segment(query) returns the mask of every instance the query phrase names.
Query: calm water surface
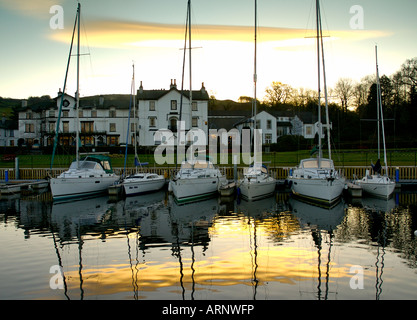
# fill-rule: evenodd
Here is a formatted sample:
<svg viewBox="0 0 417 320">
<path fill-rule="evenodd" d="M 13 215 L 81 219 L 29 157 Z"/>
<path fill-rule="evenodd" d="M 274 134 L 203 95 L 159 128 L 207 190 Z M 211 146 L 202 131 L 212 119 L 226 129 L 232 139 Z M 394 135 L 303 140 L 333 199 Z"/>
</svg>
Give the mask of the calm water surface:
<svg viewBox="0 0 417 320">
<path fill-rule="evenodd" d="M 0 199 L 0 299 L 50 299 L 65 300 L 94 299 L 220 300 L 224 299 L 259 300 L 292 299 L 302 300 L 395 299 L 417 299 L 417 258 L 415 229 L 417 230 L 416 193 L 399 193 L 389 201 L 367 198 L 355 200 L 343 199 L 337 206 L 330 210 L 300 202 L 284 192 L 278 192 L 273 197 L 253 202 L 216 198 L 185 205 L 177 205 L 165 191 L 110 202 L 108 196 L 67 203 L 51 203 L 49 193 Z"/>
</svg>

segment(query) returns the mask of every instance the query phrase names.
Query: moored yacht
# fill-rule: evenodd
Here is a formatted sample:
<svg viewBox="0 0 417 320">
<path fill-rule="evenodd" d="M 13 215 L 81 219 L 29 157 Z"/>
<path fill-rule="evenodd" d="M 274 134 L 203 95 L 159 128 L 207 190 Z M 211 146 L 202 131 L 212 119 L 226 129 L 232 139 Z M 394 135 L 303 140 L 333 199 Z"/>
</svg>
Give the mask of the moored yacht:
<svg viewBox="0 0 417 320">
<path fill-rule="evenodd" d="M 301 160 L 299 165 L 288 178 L 290 182 L 292 192 L 297 196 L 306 198 L 312 201 L 330 205 L 339 200 L 345 186 L 345 180 L 334 167 L 333 161 L 325 158 L 309 158 Z"/>
<path fill-rule="evenodd" d="M 255 200 L 264 198 L 270 196 L 274 193 L 276 186 L 276 180 L 269 175 L 267 168 L 259 163 L 255 163 L 255 165 L 250 167 L 245 170 L 244 177 L 240 182 L 239 186 L 240 192 L 243 198 L 247 200 Z"/>
<path fill-rule="evenodd" d="M 376 165 L 372 165 L 374 173 L 371 175 L 367 169 L 365 176 L 360 180 L 356 180 L 355 183 L 362 187 L 364 192 L 374 196 L 389 199 L 394 192 L 395 188 L 395 182 L 391 180 L 388 176 L 388 172 L 386 148 L 385 139 L 384 126 L 384 122 L 382 104 L 382 99 L 380 82 L 379 75 L 377 51 L 377 46 L 375 46 L 376 65 L 377 95 L 377 118 L 378 140 L 378 160 Z M 383 141 L 384 160 L 385 166 L 385 171 L 384 175 L 381 174 L 382 168 L 380 161 L 380 135 L 382 135 Z M 383 132 L 380 134 L 380 126 Z"/>
<path fill-rule="evenodd" d="M 136 174 L 128 176 L 124 179 L 122 183 L 126 196 L 136 195 L 138 194 L 150 192 L 160 190 L 164 186 L 166 181 L 164 175 L 159 175 L 155 173 L 136 173 Z"/>
<path fill-rule="evenodd" d="M 339 172 L 335 170 L 333 161 L 331 158 L 331 151 L 330 130 L 331 126 L 329 121 L 327 91 L 324 53 L 322 33 L 321 17 L 319 0 L 316 0 L 317 42 L 317 51 L 318 71 L 317 75 L 318 79 L 318 125 L 317 123 L 318 135 L 317 158 L 309 158 L 301 160 L 299 165 L 288 178 L 290 182 L 292 191 L 295 195 L 314 201 L 319 202 L 325 205 L 331 205 L 340 199 L 345 185 L 345 178 Z M 326 125 L 322 125 L 321 108 L 321 75 L 323 75 L 325 104 L 326 116 Z M 323 158 L 322 149 L 323 126 L 327 128 L 328 158 Z"/>
<path fill-rule="evenodd" d="M 79 197 L 89 196 L 106 192 L 109 186 L 113 185 L 120 178 L 113 171 L 110 158 L 106 155 L 88 155 L 77 160 L 73 161 L 68 170 L 62 173 L 56 178 L 50 178 L 50 185 L 52 196 L 54 200 L 61 200 Z"/>
<path fill-rule="evenodd" d="M 186 160 L 182 162 L 180 169 L 173 179 L 169 183 L 169 192 L 171 190 L 177 202 L 192 201 L 208 197 L 218 192 L 219 186 L 226 183 L 226 178 L 212 162 L 208 160 Z"/>
<path fill-rule="evenodd" d="M 253 104 L 254 116 L 253 127 L 254 139 L 253 143 L 254 147 L 254 164 L 248 168 L 245 169 L 244 178 L 239 181 L 239 187 L 242 197 L 248 200 L 254 200 L 264 198 L 270 196 L 274 192 L 276 185 L 276 180 L 268 174 L 267 169 L 262 164 L 257 156 L 261 156 L 261 148 L 258 150 L 259 145 L 262 145 L 257 141 L 256 134 L 256 130 L 257 100 L 256 94 L 257 90 L 257 34 L 257 1 L 255 0 L 255 27 L 254 32 L 255 36 L 254 47 L 254 74 L 253 78 L 254 86 L 254 95 Z"/>
<path fill-rule="evenodd" d="M 357 185 L 361 186 L 364 192 L 377 197 L 388 199 L 391 197 L 395 189 L 396 184 L 389 177 L 385 175 L 375 174 L 371 175 L 368 169 L 365 175 L 362 179 L 354 181 Z"/>
</svg>

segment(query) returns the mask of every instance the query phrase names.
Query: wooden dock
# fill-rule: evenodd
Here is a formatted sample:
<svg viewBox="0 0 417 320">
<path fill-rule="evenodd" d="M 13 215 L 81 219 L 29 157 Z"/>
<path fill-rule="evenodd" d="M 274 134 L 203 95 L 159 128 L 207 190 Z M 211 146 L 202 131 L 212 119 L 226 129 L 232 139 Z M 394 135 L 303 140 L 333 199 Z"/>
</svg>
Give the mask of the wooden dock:
<svg viewBox="0 0 417 320">
<path fill-rule="evenodd" d="M 1 193 L 12 192 L 17 192 L 14 184 L 18 183 L 22 189 L 29 188 L 45 187 L 45 182 L 47 177 L 56 177 L 68 168 L 56 168 L 52 169 L 46 168 L 20 168 L 17 174 L 14 169 L 0 169 L 0 181 Z M 402 167 L 390 167 L 388 171 L 389 177 L 396 182 L 398 188 L 404 188 L 417 186 L 417 166 L 404 166 Z M 356 178 L 362 178 L 365 174 L 366 170 L 370 170 L 370 167 L 360 166 L 353 166 L 351 167 L 336 167 L 348 181 L 352 181 Z M 168 178 L 174 176 L 179 168 L 173 165 L 166 167 L 148 167 L 141 169 L 145 172 L 151 172 L 163 175 Z M 269 172 L 279 183 L 284 185 L 290 170 L 294 167 L 270 167 Z M 232 165 L 226 166 L 219 165 L 220 171 L 230 180 L 234 178 L 234 169 Z M 237 178 L 242 177 L 245 166 L 241 166 L 237 168 Z M 125 174 L 131 174 L 135 172 L 135 167 L 126 168 Z M 116 174 L 123 174 L 123 168 L 114 168 Z M 6 175 L 9 180 L 5 181 Z M 17 176 L 20 180 L 15 180 Z"/>
<path fill-rule="evenodd" d="M 49 187 L 49 181 L 44 179 L 42 180 L 27 181 L 23 180 L 14 180 L 3 183 L 0 184 L 0 195 L 11 195 L 19 193 L 26 190 L 29 191 L 36 191 L 44 189 Z"/>
</svg>

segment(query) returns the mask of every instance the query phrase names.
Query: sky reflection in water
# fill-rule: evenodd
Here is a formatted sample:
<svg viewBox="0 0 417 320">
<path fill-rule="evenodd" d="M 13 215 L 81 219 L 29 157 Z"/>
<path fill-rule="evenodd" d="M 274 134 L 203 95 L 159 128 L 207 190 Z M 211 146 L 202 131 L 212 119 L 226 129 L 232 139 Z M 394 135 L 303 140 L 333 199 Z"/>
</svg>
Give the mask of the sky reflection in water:
<svg viewBox="0 0 417 320">
<path fill-rule="evenodd" d="M 330 210 L 303 203 L 281 192 L 267 199 L 251 202 L 215 198 L 179 206 L 164 191 L 113 202 L 104 197 L 54 205 L 41 194 L 38 199 L 8 199 L 1 201 L 0 252 L 3 260 L 0 266 L 0 299 L 140 299 L 206 300 L 217 299 L 268 300 L 279 299 L 415 299 L 416 241 L 415 194 L 399 194 L 388 202 L 370 198 L 341 202 Z M 62 265 L 65 289 L 52 290 L 49 285 L 52 275 L 49 270 L 52 265 Z M 364 289 L 351 289 L 351 266 L 359 266 L 363 269 Z"/>
</svg>

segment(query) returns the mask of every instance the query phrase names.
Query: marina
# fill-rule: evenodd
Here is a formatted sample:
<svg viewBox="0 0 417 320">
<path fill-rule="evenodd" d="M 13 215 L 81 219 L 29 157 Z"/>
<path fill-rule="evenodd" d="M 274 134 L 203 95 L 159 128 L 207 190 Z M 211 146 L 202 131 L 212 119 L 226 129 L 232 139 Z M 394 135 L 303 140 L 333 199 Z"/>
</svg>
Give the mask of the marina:
<svg viewBox="0 0 417 320">
<path fill-rule="evenodd" d="M 417 264 L 415 231 L 417 227 L 416 212 L 417 193 L 410 191 L 396 191 L 391 199 L 386 200 L 363 196 L 359 198 L 343 197 L 339 203 L 331 208 L 316 206 L 297 200 L 286 189 L 279 189 L 270 197 L 256 201 L 246 201 L 236 196 L 226 197 L 217 196 L 192 203 L 178 204 L 166 188 L 153 193 L 111 200 L 108 195 L 77 201 L 54 203 L 48 189 L 25 195 L 2 196 L 0 202 L 0 235 L 2 263 L 0 267 L 0 299 L 113 300 L 218 300 L 222 299 L 261 300 L 351 300 L 416 299 L 415 275 Z M 356 274 L 359 269 L 364 285 L 360 290 L 351 284 Z"/>
<path fill-rule="evenodd" d="M 416 114 L 417 58 L 407 59 L 392 76 L 386 72 L 412 51 L 408 34 L 402 46 L 398 39 L 403 31 L 389 29 L 374 18 L 372 32 L 341 31 L 337 23 L 332 30 L 323 30 L 322 20 L 346 24 L 337 9 L 321 10 L 321 0 L 312 0 L 312 6 L 264 4 L 239 4 L 238 12 L 222 4 L 221 14 L 209 11 L 220 6 L 187 2 L 186 16 L 179 3 L 172 7 L 150 4 L 128 13 L 129 5 L 116 7 L 83 5 L 83 18 L 79 0 L 70 39 L 70 29 L 40 40 L 27 24 L 23 44 L 34 40 L 49 51 L 22 68 L 37 76 L 30 85 L 20 81 L 18 96 L 28 99 L 0 98 L 1 118 L 0 197 L 0 300 L 118 300 L 163 301 L 392 300 L 415 300 L 417 296 L 417 153 L 415 137 L 409 137 Z M 378 49 L 375 44 L 375 74 L 354 81 L 348 62 L 365 72 L 370 62 L 363 39 L 381 38 L 381 69 L 379 73 Z M 194 315 L 203 310 L 166 303 L 160 315 Z M 130 94 L 124 94 L 126 56 L 111 57 L 128 47 L 132 63 Z M 63 29 L 64 4 L 51 6 L 50 29 Z M 350 30 L 363 29 L 363 7 L 358 5 L 350 7 Z M 81 56 L 90 55 L 90 44 L 97 49 L 99 68 L 90 75 Z M 250 314 L 256 304 L 225 305 L 213 310 Z M 31 20 L 19 6 L 5 6 L 12 21 Z M 59 57 L 52 42 L 70 42 L 68 55 Z M 27 80 L 20 72 L 6 72 L 11 75 L 3 94 L 15 93 L 14 73 Z M 169 88 L 158 84 L 170 76 Z M 135 63 L 141 85 L 135 84 Z M 62 87 L 57 84 L 58 73 L 64 78 Z M 90 43 L 85 26 L 93 29 Z M 65 75 L 56 71 L 66 63 Z M 27 95 L 31 92 L 44 92 L 44 96 Z M 398 43 L 389 45 L 393 33 Z M 42 73 L 30 71 L 34 64 Z M 223 94 L 232 95 L 240 94 L 231 100 Z M 110 47 L 112 54 L 102 55 Z M 257 93 L 261 84 L 263 97 Z M 332 46 L 325 50 L 327 39 Z M 391 53 L 399 48 L 401 55 Z M 252 75 L 253 88 L 248 87 Z"/>
</svg>

